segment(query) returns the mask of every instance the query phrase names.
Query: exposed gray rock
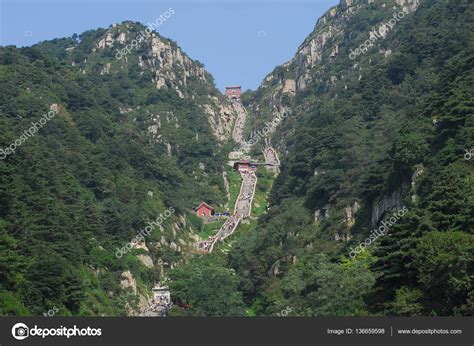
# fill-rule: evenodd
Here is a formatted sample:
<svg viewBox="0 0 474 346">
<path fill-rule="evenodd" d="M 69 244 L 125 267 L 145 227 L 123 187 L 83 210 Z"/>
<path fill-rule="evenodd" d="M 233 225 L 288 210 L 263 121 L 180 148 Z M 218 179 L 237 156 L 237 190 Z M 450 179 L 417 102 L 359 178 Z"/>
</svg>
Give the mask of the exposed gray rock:
<svg viewBox="0 0 474 346">
<path fill-rule="evenodd" d="M 232 128 L 236 114 L 233 108 L 228 104 L 218 98 L 214 96 L 209 96 L 209 103 L 204 105 L 203 108 L 204 112 L 208 115 L 208 119 L 210 124 L 213 131 L 214 136 L 218 139 L 222 141 L 227 139 L 231 137 L 232 132 Z"/>
<path fill-rule="evenodd" d="M 346 225 L 346 227 L 350 229 L 355 223 L 355 215 L 360 208 L 360 206 L 358 202 L 356 200 L 353 205 L 354 206 L 349 206 L 345 208 L 345 219 L 344 221 Z"/>
<path fill-rule="evenodd" d="M 329 214 L 331 207 L 330 205 L 325 205 L 324 207 L 315 211 L 314 216 L 314 223 L 318 224 L 319 223 L 325 219 L 329 217 Z"/>
<path fill-rule="evenodd" d="M 414 172 L 411 179 L 411 185 L 412 193 L 411 197 L 413 203 L 414 202 L 417 200 L 416 190 L 415 192 L 416 186 L 416 182 L 420 175 L 421 176 L 424 172 L 424 166 L 421 164 L 419 164 L 415 166 Z"/>
<path fill-rule="evenodd" d="M 136 256 L 141 262 L 143 264 L 148 268 L 152 268 L 154 265 L 152 258 L 148 255 L 142 254 L 140 254 Z"/>
<path fill-rule="evenodd" d="M 371 223 L 371 227 L 374 227 L 382 218 L 385 213 L 391 209 L 395 209 L 399 210 L 399 209 L 403 208 L 402 193 L 402 189 L 400 188 L 391 193 L 389 196 L 385 195 L 379 201 L 375 203 L 372 210 Z"/>
<path fill-rule="evenodd" d="M 137 294 L 137 290 L 136 281 L 130 271 L 126 271 L 121 274 L 121 275 L 122 280 L 120 282 L 122 289 L 132 288 L 131 289 L 134 294 Z"/>
</svg>

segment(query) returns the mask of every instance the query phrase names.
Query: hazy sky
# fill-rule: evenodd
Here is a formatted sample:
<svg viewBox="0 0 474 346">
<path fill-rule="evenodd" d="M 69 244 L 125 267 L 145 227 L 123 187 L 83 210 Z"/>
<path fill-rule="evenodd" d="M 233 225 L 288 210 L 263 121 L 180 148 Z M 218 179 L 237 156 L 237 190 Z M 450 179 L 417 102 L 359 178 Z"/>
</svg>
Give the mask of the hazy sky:
<svg viewBox="0 0 474 346">
<path fill-rule="evenodd" d="M 291 59 L 297 48 L 313 29 L 317 19 L 329 8 L 337 4 L 339 0 L 176 0 L 47 0 L 0 0 L 0 45 L 27 46 L 43 40 L 67 36 L 100 27 L 107 28 L 110 24 L 128 20 L 146 23 L 153 21 L 171 7 L 175 12 L 157 31 L 164 36 L 173 39 L 192 58 L 201 61 L 215 78 L 217 86 L 222 90 L 225 85 L 241 85 L 245 89 L 256 89 L 262 80 L 274 67 Z"/>
</svg>

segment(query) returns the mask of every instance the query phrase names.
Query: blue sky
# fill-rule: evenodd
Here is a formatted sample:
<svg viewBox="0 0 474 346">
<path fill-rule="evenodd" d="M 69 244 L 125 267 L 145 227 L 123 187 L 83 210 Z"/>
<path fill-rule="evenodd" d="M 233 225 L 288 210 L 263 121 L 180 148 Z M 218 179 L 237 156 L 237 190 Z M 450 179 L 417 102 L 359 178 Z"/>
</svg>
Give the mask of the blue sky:
<svg viewBox="0 0 474 346">
<path fill-rule="evenodd" d="M 202 62 L 214 77 L 218 88 L 222 90 L 227 85 L 241 85 L 245 89 L 256 89 L 262 80 L 274 67 L 291 59 L 299 45 L 313 29 L 317 19 L 329 8 L 337 4 L 339 0 L 176 0 L 34 0 L 0 0 L 0 45 L 28 46 L 43 40 L 67 36 L 100 27 L 107 28 L 110 24 L 130 20 L 146 23 L 153 21 L 171 7 L 176 11 L 159 29 L 159 33 L 176 41 L 189 56 Z"/>
</svg>

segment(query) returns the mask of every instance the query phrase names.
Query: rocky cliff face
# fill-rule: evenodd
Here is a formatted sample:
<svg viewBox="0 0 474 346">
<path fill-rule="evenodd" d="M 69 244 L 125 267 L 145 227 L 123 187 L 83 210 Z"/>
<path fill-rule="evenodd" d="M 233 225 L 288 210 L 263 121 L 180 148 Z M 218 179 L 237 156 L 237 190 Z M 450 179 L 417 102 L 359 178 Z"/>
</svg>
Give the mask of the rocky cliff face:
<svg viewBox="0 0 474 346">
<path fill-rule="evenodd" d="M 190 216 L 195 206 L 204 199 L 217 206 L 226 202 L 226 192 L 223 181 L 221 157 L 225 157 L 225 141 L 230 138 L 234 112 L 227 100 L 214 86 L 212 77 L 205 70 L 202 64 L 189 58 L 175 43 L 153 32 L 144 37 L 145 27 L 137 23 L 125 22 L 105 29 L 92 30 L 66 38 L 45 41 L 29 48 L 0 47 L 0 66 L 6 71 L 2 76 L 3 99 L 0 114 L 3 148 L 16 139 L 12 135 L 23 131 L 50 105 L 58 105 L 59 113 L 31 145 L 25 145 L 15 159 L 3 162 L 2 177 L 25 179 L 16 193 L 32 201 L 31 212 L 59 224 L 53 232 L 69 233 L 74 240 L 65 241 L 63 237 L 44 239 L 35 235 L 25 234 L 15 238 L 21 244 L 28 244 L 33 237 L 51 251 L 48 258 L 61 258 L 46 267 L 53 272 L 59 264 L 59 271 L 77 278 L 79 271 L 90 273 L 98 278 L 90 287 L 69 287 L 73 282 L 65 277 L 63 286 L 77 292 L 80 297 L 89 297 L 92 291 L 107 291 L 107 297 L 102 305 L 84 301 L 70 309 L 72 314 L 79 314 L 83 306 L 92 314 L 136 314 L 146 306 L 149 290 L 166 272 L 188 257 L 197 241 L 199 222 Z M 7 211 L 14 202 L 10 197 L 3 204 L 5 212 L 0 223 L 0 233 L 4 226 L 3 220 L 26 220 L 29 212 L 25 209 L 13 215 Z M 43 190 L 35 184 L 33 176 L 52 176 L 48 171 L 60 166 L 61 174 L 49 182 L 51 187 Z M 171 209 L 175 210 L 145 236 L 138 232 L 147 229 L 146 223 Z M 26 303 L 31 312 L 44 311 L 44 298 Z M 22 170 L 23 163 L 42 152 L 49 152 L 48 158 L 35 161 Z M 14 196 L 3 187 L 17 189 L 12 184 L 4 184 L 1 191 L 4 196 Z M 113 266 L 96 259 L 105 255 Z M 33 258 L 41 257 L 43 252 L 38 246 Z M 47 203 L 55 203 L 59 209 L 51 208 Z M 25 97 L 32 101 L 20 105 Z M 36 199 L 35 194 L 43 196 L 43 201 Z M 19 233 L 14 227 L 7 232 Z M 75 194 L 67 189 L 77 187 Z M 51 225 L 41 224 L 50 231 Z M 18 70 L 25 77 L 18 78 Z M 43 207 L 53 214 L 44 213 Z"/>
<path fill-rule="evenodd" d="M 389 195 L 384 195 L 379 201 L 375 202 L 372 209 L 371 222 L 371 227 L 375 227 L 378 223 L 388 211 L 392 210 L 396 211 L 403 208 L 403 192 L 404 188 L 400 187 Z"/>
<path fill-rule="evenodd" d="M 328 83 L 331 81 L 321 79 L 323 71 L 328 64 L 334 64 L 338 55 L 346 53 L 340 47 L 344 45 L 347 38 L 351 38 L 351 33 L 348 29 L 348 23 L 354 15 L 371 4 L 385 8 L 390 9 L 394 12 L 400 11 L 407 14 L 411 13 L 417 9 L 421 0 L 401 0 L 389 1 L 361 0 L 341 0 L 340 4 L 330 9 L 318 20 L 314 30 L 299 47 L 294 57 L 288 62 L 281 66 L 283 73 L 279 70 L 267 77 L 262 85 L 263 89 L 271 85 L 275 87 L 283 94 L 288 94 L 292 95 L 298 92 L 303 91 L 314 81 Z M 373 28 L 378 28 L 382 24 L 386 22 L 386 19 L 372 24 Z"/>
<path fill-rule="evenodd" d="M 148 70 L 152 72 L 153 76 L 153 81 L 158 89 L 167 88 L 174 90 L 180 97 L 184 97 L 185 90 L 188 78 L 195 78 L 200 81 L 206 83 L 206 71 L 200 64 L 192 60 L 175 44 L 153 32 L 149 34 L 143 30 L 145 29 L 142 25 L 134 23 L 125 22 L 118 25 L 113 25 L 102 34 L 92 51 L 96 53 L 109 49 L 113 50 L 115 59 L 121 62 L 116 68 L 123 69 L 136 62 L 133 59 L 139 51 L 138 60 L 138 66 L 143 70 Z M 73 49 L 73 46 L 67 49 Z"/>
<path fill-rule="evenodd" d="M 360 40 L 365 40 L 373 37 L 373 32 L 391 20 L 390 14 L 402 12 L 404 16 L 416 11 L 422 0 L 388 0 L 384 1 L 366 0 L 341 0 L 340 4 L 328 10 L 317 22 L 313 31 L 298 48 L 294 57 L 289 61 L 279 66 L 263 80 L 258 92 L 258 101 L 253 102 L 249 105 L 255 115 L 267 114 L 267 119 L 274 119 L 290 111 L 291 100 L 297 95 L 305 92 L 312 88 L 329 88 L 343 82 L 349 72 L 342 67 L 339 59 L 341 55 L 349 56 L 352 50 L 356 49 Z M 384 18 L 367 25 L 367 31 L 361 35 L 354 33 L 350 24 L 353 17 L 369 8 L 375 9 L 378 8 L 387 14 Z M 372 49 L 382 56 L 386 57 L 391 54 L 392 50 L 383 46 L 383 39 L 377 39 L 373 44 Z M 351 71 L 362 71 L 362 67 L 354 61 Z M 383 38 L 393 27 L 388 24 L 386 32 L 376 37 Z M 267 105 L 267 113 L 263 108 Z M 310 108 L 308 103 L 305 108 Z M 284 146 L 283 142 L 279 144 Z"/>
<path fill-rule="evenodd" d="M 328 10 L 317 22 L 313 31 L 298 48 L 293 58 L 277 68 L 264 79 L 257 92 L 249 96 L 250 121 L 252 128 L 247 132 L 259 131 L 270 122 L 284 115 L 290 115 L 270 129 L 269 135 L 274 146 L 278 148 L 283 155 L 288 154 L 287 159 L 298 154 L 290 148 L 296 144 L 295 137 L 307 127 L 308 122 L 317 122 L 315 115 L 320 104 L 318 97 L 328 98 L 332 101 L 337 99 L 340 93 L 349 94 L 354 91 L 349 89 L 351 85 L 360 86 L 362 78 L 369 78 L 366 74 L 368 69 L 374 65 L 374 61 L 389 61 L 391 54 L 397 54 L 397 48 L 391 45 L 391 41 L 387 39 L 403 19 L 411 15 L 419 8 L 421 0 L 341 0 L 340 4 Z M 402 206 L 401 186 L 393 195 L 379 197 L 371 212 L 370 224 L 375 224 L 388 209 Z M 322 201 L 320 206 L 314 210 L 316 225 L 325 218 L 325 210 L 333 209 L 332 203 Z M 356 222 L 356 212 L 346 211 L 345 222 L 349 230 Z M 307 175 L 306 180 L 323 180 L 326 174 L 311 176 Z M 326 129 L 315 129 L 313 136 L 324 137 Z M 370 46 L 357 54 L 351 55 L 359 47 L 370 42 Z M 314 155 L 321 155 L 331 149 L 321 147 Z M 370 11 L 379 14 L 370 20 L 364 17 Z M 333 109 L 329 107 L 325 115 L 330 123 Z M 308 171 L 318 172 L 322 168 L 317 165 Z M 340 205 L 339 209 L 344 211 L 344 206 Z"/>
<path fill-rule="evenodd" d="M 150 85 L 154 85 L 157 94 L 166 93 L 175 99 L 176 107 L 156 107 L 156 103 L 147 101 L 142 104 L 122 104 L 119 111 L 135 120 L 142 119 L 147 126 L 147 133 L 152 143 L 163 146 L 167 157 L 176 157 L 182 155 L 182 146 L 176 138 L 178 132 L 193 131 L 193 139 L 197 142 L 204 140 L 212 142 L 202 130 L 203 126 L 195 124 L 201 121 L 194 115 L 191 123 L 180 114 L 177 105 L 181 102 L 189 102 L 207 119 L 210 131 L 218 142 L 223 142 L 231 138 L 232 126 L 236 117 L 235 111 L 228 100 L 215 88 L 212 77 L 205 69 L 203 64 L 188 57 L 176 43 L 161 36 L 156 32 L 150 32 L 141 24 L 128 21 L 111 25 L 108 29 L 100 31 L 89 44 L 90 48 L 89 56 L 81 61 L 77 61 L 74 50 L 84 45 L 84 37 L 80 37 L 75 44 L 69 46 L 65 49 L 66 59 L 70 60 L 71 66 L 85 74 L 98 74 L 104 78 L 120 78 L 121 74 L 137 73 L 141 76 L 149 77 Z M 153 244 L 155 248 L 175 251 L 179 253 L 186 252 L 191 248 L 198 237 L 194 234 L 194 230 L 186 222 L 186 215 L 179 215 L 179 222 L 173 224 L 172 232 L 167 232 L 161 227 L 161 239 Z M 152 267 L 154 264 L 147 247 L 143 244 L 146 254 L 138 255 L 138 259 L 147 267 Z M 159 97 L 156 101 L 163 102 Z M 152 191 L 150 198 L 154 199 Z M 203 166 L 201 170 L 206 174 Z"/>
<path fill-rule="evenodd" d="M 208 116 L 208 119 L 212 129 L 214 136 L 218 139 L 222 141 L 231 138 L 232 134 L 232 127 L 237 116 L 237 115 L 233 107 L 227 102 L 223 102 L 219 97 L 215 96 L 210 96 L 207 101 L 202 107 L 205 112 Z"/>
<path fill-rule="evenodd" d="M 338 55 L 341 54 L 340 47 L 344 44 L 344 40 L 351 36 L 350 32 L 347 25 L 351 18 L 369 5 L 379 6 L 383 8 L 391 8 L 394 12 L 401 11 L 404 13 L 409 14 L 417 9 L 421 0 L 403 0 L 387 1 L 363 0 L 341 0 L 339 6 L 334 7 L 327 11 L 318 21 L 313 32 L 303 43 L 299 48 L 295 56 L 287 65 L 287 69 L 291 74 L 296 82 L 296 91 L 304 91 L 313 80 L 320 80 L 321 74 L 318 70 L 324 68 L 324 65 L 334 63 Z M 373 28 L 377 28 L 386 21 L 385 20 L 372 24 Z"/>
<path fill-rule="evenodd" d="M 314 30 L 298 49 L 292 60 L 278 67 L 267 76 L 258 91 L 243 95 L 249 110 L 249 133 L 259 131 L 283 109 L 291 111 L 268 137 L 280 153 L 281 171 L 273 185 L 268 214 L 260 218 L 257 229 L 237 245 L 231 256 L 252 296 L 257 291 L 268 315 L 288 304 L 314 316 L 359 315 L 364 304 L 370 313 L 396 315 L 429 315 L 436 311 L 443 315 L 468 314 L 471 309 L 469 288 L 459 294 L 448 285 L 418 281 L 423 272 L 432 270 L 433 261 L 421 268 L 419 264 L 427 258 L 421 248 L 434 253 L 445 252 L 432 244 L 434 238 L 452 257 L 449 273 L 457 283 L 470 278 L 454 273 L 460 257 L 446 245 L 450 239 L 466 239 L 466 244 L 472 244 L 472 212 L 469 203 L 473 188 L 465 182 L 473 179 L 472 165 L 460 156 L 467 143 L 472 143 L 472 104 L 470 94 L 473 82 L 470 36 L 473 11 L 472 1 L 345 0 L 321 16 Z M 364 302 L 355 305 L 353 285 L 332 285 L 358 265 L 367 265 L 367 269 L 349 275 L 361 279 L 367 286 L 356 284 Z M 406 303 L 406 292 L 419 292 L 418 308 Z M 336 267 L 329 269 L 319 259 L 323 257 Z M 347 294 L 351 297 L 348 305 L 340 297 Z M 356 256 L 357 248 L 363 249 L 364 256 Z M 326 273 L 341 270 L 330 279 Z M 245 261 L 240 253 L 252 254 Z M 325 268 L 318 275 L 312 268 Z M 294 255 L 304 266 L 294 264 Z M 459 301 L 446 304 L 455 295 Z M 332 284 L 324 289 L 324 281 Z M 437 297 L 432 291 L 442 292 Z"/>
<path fill-rule="evenodd" d="M 137 70 L 142 75 L 149 76 L 150 82 L 154 84 L 157 90 L 161 90 L 173 92 L 181 99 L 187 99 L 197 104 L 207 116 L 214 136 L 221 141 L 227 140 L 230 136 L 230 129 L 235 117 L 235 113 L 226 98 L 217 91 L 212 81 L 212 76 L 207 72 L 202 64 L 188 57 L 178 45 L 154 32 L 148 33 L 145 27 L 138 23 L 124 22 L 120 24 L 115 24 L 100 33 L 90 46 L 90 57 L 80 61 L 75 60 L 74 49 L 84 43 L 79 41 L 65 48 L 64 52 L 69 57 L 71 65 L 80 70 L 82 74 L 95 73 L 102 75 L 120 74 L 130 69 Z M 99 61 L 104 57 L 109 61 Z"/>
</svg>

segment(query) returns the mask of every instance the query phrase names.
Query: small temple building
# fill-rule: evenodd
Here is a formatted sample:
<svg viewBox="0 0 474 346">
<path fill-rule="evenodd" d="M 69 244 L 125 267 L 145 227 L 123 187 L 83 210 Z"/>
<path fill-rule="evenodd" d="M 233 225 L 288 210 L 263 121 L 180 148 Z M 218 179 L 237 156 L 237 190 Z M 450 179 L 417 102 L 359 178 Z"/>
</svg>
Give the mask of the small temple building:
<svg viewBox="0 0 474 346">
<path fill-rule="evenodd" d="M 230 99 L 240 99 L 241 95 L 241 86 L 227 86 L 226 89 L 226 93 L 225 91 L 226 96 Z"/>
<path fill-rule="evenodd" d="M 214 212 L 214 208 L 206 203 L 205 202 L 201 202 L 201 203 L 196 209 L 196 214 L 200 217 L 206 217 L 208 218 L 212 216 Z"/>
<path fill-rule="evenodd" d="M 170 293 L 169 288 L 168 286 L 161 286 L 159 283 L 152 288 L 153 296 L 153 298 L 156 302 L 170 304 L 171 302 L 171 297 Z"/>
<path fill-rule="evenodd" d="M 251 162 L 248 160 L 240 160 L 242 161 L 238 161 L 234 162 L 233 166 L 234 170 L 235 170 L 241 173 L 245 173 L 253 171 L 257 170 L 256 169 L 256 164 Z"/>
</svg>

